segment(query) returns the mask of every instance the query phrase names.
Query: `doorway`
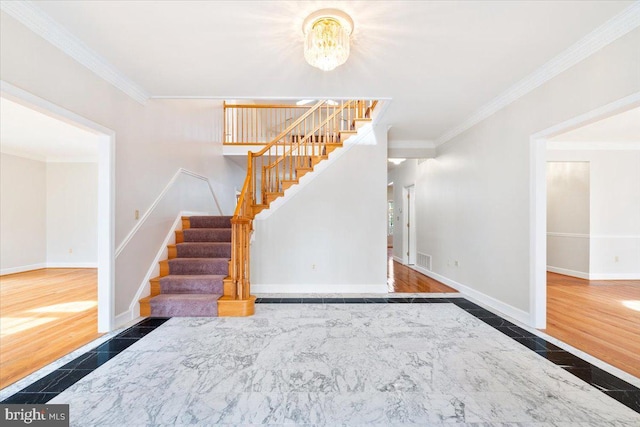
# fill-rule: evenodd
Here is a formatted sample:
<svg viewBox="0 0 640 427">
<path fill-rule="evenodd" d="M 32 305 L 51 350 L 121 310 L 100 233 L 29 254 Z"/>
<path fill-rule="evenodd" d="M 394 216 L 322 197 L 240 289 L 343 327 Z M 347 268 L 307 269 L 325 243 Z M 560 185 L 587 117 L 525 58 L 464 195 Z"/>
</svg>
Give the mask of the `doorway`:
<svg viewBox="0 0 640 427">
<path fill-rule="evenodd" d="M 635 108 L 640 107 L 640 92 L 623 98 L 584 114 L 553 126 L 535 134 L 530 137 L 530 222 L 530 316 L 530 325 L 537 328 L 545 328 L 547 320 L 547 191 L 546 178 L 548 141 L 554 137 L 570 131 Z"/>
<path fill-rule="evenodd" d="M 532 136 L 532 260 L 532 320 L 535 326 L 552 336 L 633 375 L 639 375 L 637 354 L 640 349 L 636 344 L 640 335 L 640 261 L 640 234 L 640 158 L 640 92 Z"/>
<path fill-rule="evenodd" d="M 13 254 L 12 265 L 3 265 L 2 274 L 20 273 L 29 276 L 31 281 L 39 281 L 41 274 L 65 287 L 78 282 L 81 296 L 83 289 L 81 283 L 93 282 L 93 318 L 91 330 L 85 334 L 88 341 L 97 334 L 112 330 L 114 321 L 113 303 L 114 299 L 114 157 L 115 135 L 112 131 L 34 95 L 0 80 L 0 98 L 3 103 L 14 105 L 14 111 L 21 111 L 24 116 L 39 119 L 42 126 L 32 129 L 31 138 L 37 136 L 38 131 L 43 131 L 44 137 L 56 134 L 41 123 L 46 122 L 67 129 L 70 135 L 85 135 L 87 139 L 75 143 L 90 141 L 94 142 L 93 162 L 87 160 L 80 144 L 76 147 L 84 160 L 75 159 L 69 162 L 44 159 L 40 174 L 44 181 L 35 183 L 34 188 L 50 187 L 51 191 L 42 190 L 42 204 L 52 201 L 54 210 L 64 214 L 64 210 L 82 211 L 87 223 L 62 224 L 59 220 L 48 223 L 44 212 L 40 227 L 45 229 L 45 240 L 48 236 L 47 230 L 51 230 L 55 238 L 47 239 L 43 245 L 44 254 L 39 262 L 24 262 Z M 77 301 L 49 301 L 41 307 L 12 306 L 12 312 L 20 311 L 7 325 L 11 326 L 11 335 L 21 337 L 32 332 L 54 339 L 56 333 L 50 327 L 53 323 L 65 321 L 83 311 L 89 310 L 90 302 L 85 292 L 85 297 L 78 297 Z M 75 191 L 86 191 L 88 183 L 84 176 L 92 176 L 92 203 L 82 201 L 85 193 L 70 194 L 61 190 L 66 188 L 69 182 L 74 182 Z M 26 362 L 24 375 L 59 358 L 62 354 L 50 360 L 36 362 L 21 356 Z M 60 231 L 64 228 L 73 233 L 81 230 L 93 229 L 91 244 L 84 240 L 81 235 L 70 236 Z M 15 151 L 9 158 L 16 164 L 38 163 L 37 159 L 29 159 Z M 54 158 L 60 146 L 50 143 L 46 155 Z M 14 276 L 3 276 L 3 282 L 9 283 L 11 277 L 12 287 L 19 289 Z M 25 122 L 13 127 L 18 130 L 26 128 Z M 44 289 L 41 281 L 34 284 L 39 289 Z M 3 131 L 10 126 L 3 119 Z M 34 250 L 27 247 L 23 253 L 29 254 Z M 51 253 L 52 262 L 48 263 L 47 256 Z"/>
</svg>

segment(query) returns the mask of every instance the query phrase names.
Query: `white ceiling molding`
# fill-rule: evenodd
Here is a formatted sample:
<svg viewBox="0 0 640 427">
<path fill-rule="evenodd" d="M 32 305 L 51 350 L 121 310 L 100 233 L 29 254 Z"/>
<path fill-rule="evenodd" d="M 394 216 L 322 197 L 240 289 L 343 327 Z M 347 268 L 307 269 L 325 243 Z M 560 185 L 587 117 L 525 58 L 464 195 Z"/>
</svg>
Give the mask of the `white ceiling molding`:
<svg viewBox="0 0 640 427">
<path fill-rule="evenodd" d="M 388 148 L 416 149 L 429 148 L 435 148 L 436 146 L 434 141 L 428 140 L 388 140 Z"/>
<path fill-rule="evenodd" d="M 405 158 L 409 159 L 430 158 L 434 158 L 436 154 L 435 145 L 434 141 L 426 140 L 404 140 L 392 141 L 388 141 L 387 153 L 389 158 Z"/>
<path fill-rule="evenodd" d="M 10 147 L 0 146 L 0 153 L 7 155 L 24 158 L 37 161 L 43 162 L 47 162 L 46 155 L 41 153 L 19 150 L 14 147 Z"/>
<path fill-rule="evenodd" d="M 48 156 L 44 154 L 31 151 L 25 151 L 19 150 L 14 147 L 1 147 L 0 152 L 1 154 L 24 158 L 45 163 L 97 163 L 98 161 L 97 155 L 95 156 L 86 156 L 82 157 L 74 156 Z"/>
<path fill-rule="evenodd" d="M 578 150 L 611 150 L 615 151 L 624 150 L 640 150 L 640 141 L 614 141 L 610 142 L 594 141 L 595 142 L 583 141 L 578 142 L 572 141 L 547 141 L 547 150 L 567 150 L 571 151 Z"/>
<path fill-rule="evenodd" d="M 636 1 L 631 5 L 561 53 L 478 110 L 462 123 L 446 132 L 436 140 L 436 146 L 442 145 L 495 113 L 558 75 L 634 29 L 640 26 L 640 1 Z"/>
<path fill-rule="evenodd" d="M 104 58 L 94 51 L 38 7 L 30 1 L 1 1 L 0 6 L 1 10 L 5 12 L 34 32 L 113 85 L 138 102 L 144 105 L 150 96 L 143 88 L 126 76 Z"/>
</svg>

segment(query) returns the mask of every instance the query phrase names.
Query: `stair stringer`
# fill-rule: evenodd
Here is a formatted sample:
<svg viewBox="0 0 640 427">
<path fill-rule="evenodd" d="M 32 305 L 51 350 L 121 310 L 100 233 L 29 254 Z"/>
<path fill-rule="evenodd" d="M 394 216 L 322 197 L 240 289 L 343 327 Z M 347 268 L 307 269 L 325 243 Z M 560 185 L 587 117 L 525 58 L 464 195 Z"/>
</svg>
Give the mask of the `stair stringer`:
<svg viewBox="0 0 640 427">
<path fill-rule="evenodd" d="M 268 208 L 263 210 L 255 216 L 254 220 L 263 220 L 267 218 L 285 204 L 318 176 L 326 169 L 355 146 L 366 140 L 368 135 L 372 132 L 373 128 L 372 123 L 367 123 L 358 130 L 356 135 L 351 136 L 343 142 L 343 146 L 332 151 L 328 156 L 328 158 L 322 161 L 313 167 L 313 170 L 300 178 L 298 184 L 292 186 L 285 191 L 283 196 L 279 197 L 270 203 Z"/>
</svg>

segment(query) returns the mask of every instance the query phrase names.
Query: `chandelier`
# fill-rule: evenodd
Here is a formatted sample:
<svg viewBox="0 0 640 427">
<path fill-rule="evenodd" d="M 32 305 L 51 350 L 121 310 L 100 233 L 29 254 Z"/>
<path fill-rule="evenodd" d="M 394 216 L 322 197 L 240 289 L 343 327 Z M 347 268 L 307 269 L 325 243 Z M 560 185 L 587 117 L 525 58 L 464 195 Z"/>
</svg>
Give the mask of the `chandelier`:
<svg viewBox="0 0 640 427">
<path fill-rule="evenodd" d="M 345 13 L 336 9 L 322 9 L 313 13 L 306 18 L 303 24 L 303 32 L 305 37 L 304 50 L 304 55 L 307 62 L 311 65 L 325 71 L 329 71 L 345 63 L 348 58 L 350 50 L 350 36 L 353 30 L 353 20 Z"/>
</svg>

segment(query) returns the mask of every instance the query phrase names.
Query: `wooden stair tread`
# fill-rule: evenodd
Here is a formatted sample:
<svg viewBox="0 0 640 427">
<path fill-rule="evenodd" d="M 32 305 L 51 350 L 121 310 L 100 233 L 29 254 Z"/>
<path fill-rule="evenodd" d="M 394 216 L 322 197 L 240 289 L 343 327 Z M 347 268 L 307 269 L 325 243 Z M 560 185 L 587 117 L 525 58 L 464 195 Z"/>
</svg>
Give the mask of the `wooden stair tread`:
<svg viewBox="0 0 640 427">
<path fill-rule="evenodd" d="M 284 180 L 281 182 L 283 190 L 285 191 L 294 185 L 298 184 L 299 182 L 297 179 L 295 180 Z"/>
</svg>

